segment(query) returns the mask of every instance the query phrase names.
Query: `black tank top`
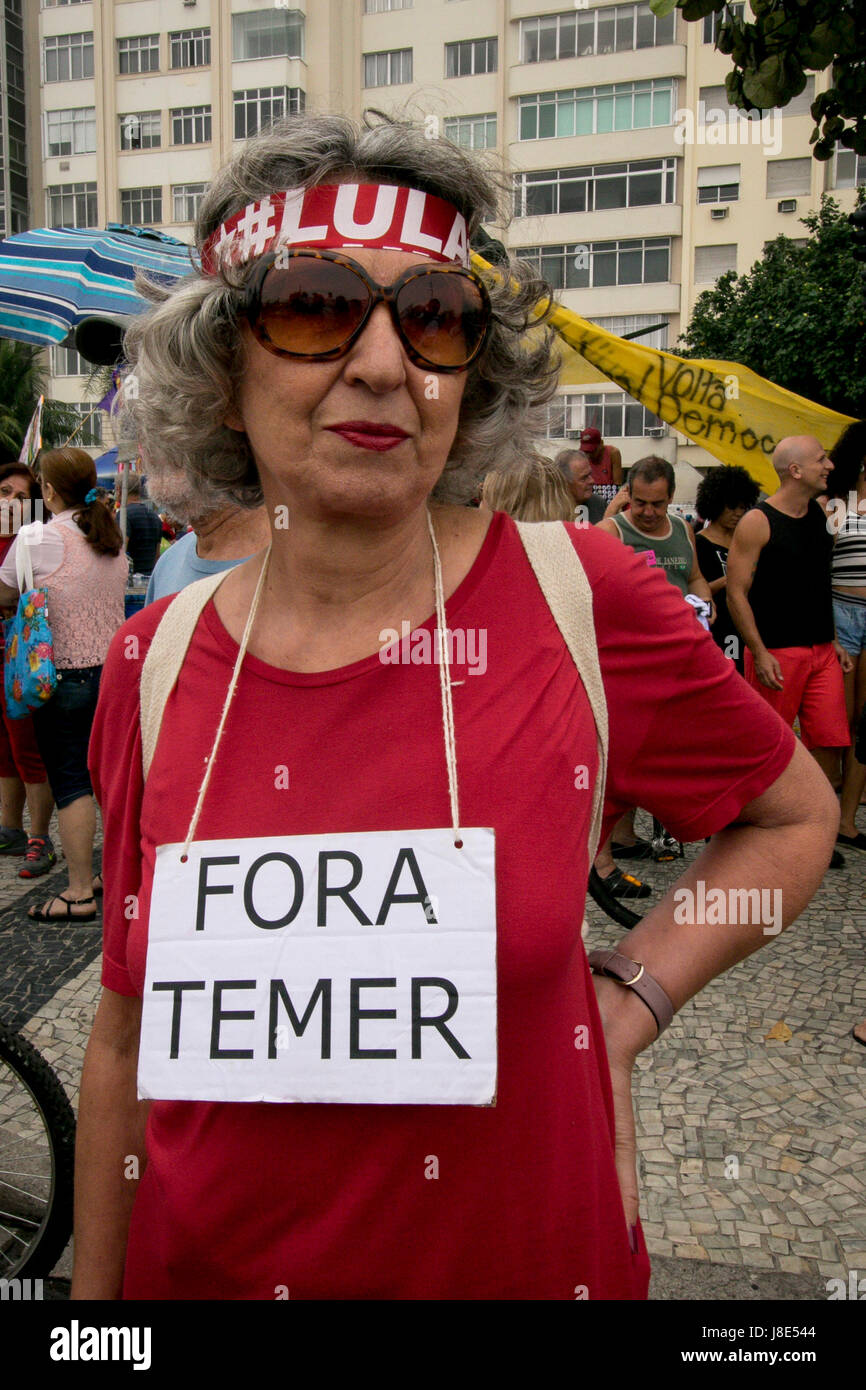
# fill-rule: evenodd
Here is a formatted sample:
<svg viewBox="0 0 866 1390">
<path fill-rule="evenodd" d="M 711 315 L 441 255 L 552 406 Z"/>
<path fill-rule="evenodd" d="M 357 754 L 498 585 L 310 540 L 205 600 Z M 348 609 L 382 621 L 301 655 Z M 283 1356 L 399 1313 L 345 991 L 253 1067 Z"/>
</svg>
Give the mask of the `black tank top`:
<svg viewBox="0 0 866 1390">
<path fill-rule="evenodd" d="M 834 621 L 830 578 L 833 539 L 825 514 L 817 502 L 811 500 L 805 516 L 795 519 L 765 501 L 757 504 L 770 525 L 770 539 L 761 552 L 748 597 L 762 642 L 770 649 L 819 645 L 834 640 Z"/>
</svg>

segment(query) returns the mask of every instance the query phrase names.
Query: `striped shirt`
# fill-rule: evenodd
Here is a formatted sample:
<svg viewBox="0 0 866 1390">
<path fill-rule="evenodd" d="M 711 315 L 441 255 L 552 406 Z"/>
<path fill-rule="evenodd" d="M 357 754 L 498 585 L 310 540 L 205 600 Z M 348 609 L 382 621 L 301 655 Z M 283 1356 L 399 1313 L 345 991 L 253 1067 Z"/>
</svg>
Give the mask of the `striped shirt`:
<svg viewBox="0 0 866 1390">
<path fill-rule="evenodd" d="M 866 515 L 861 515 L 849 510 L 843 527 L 837 536 L 832 559 L 832 581 L 834 586 L 857 587 L 866 587 Z"/>
</svg>

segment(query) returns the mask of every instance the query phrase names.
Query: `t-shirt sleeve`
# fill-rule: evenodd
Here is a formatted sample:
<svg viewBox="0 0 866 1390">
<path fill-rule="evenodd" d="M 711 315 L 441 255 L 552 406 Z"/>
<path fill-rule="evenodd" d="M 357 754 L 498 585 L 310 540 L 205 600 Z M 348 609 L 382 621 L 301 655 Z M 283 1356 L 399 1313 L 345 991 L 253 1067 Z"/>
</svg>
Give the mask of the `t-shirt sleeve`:
<svg viewBox="0 0 866 1390">
<path fill-rule="evenodd" d="M 63 541 L 58 527 L 44 526 L 40 523 L 33 523 L 33 527 L 40 526 L 41 530 L 17 535 L 0 569 L 0 582 L 14 588 L 18 587 L 16 564 L 17 547 L 25 543 L 29 546 L 34 584 L 39 585 L 45 582 L 57 569 L 63 561 L 64 555 Z"/>
<path fill-rule="evenodd" d="M 609 756 L 604 835 L 608 835 L 618 815 L 633 806 L 649 810 L 682 842 L 700 840 L 736 820 L 743 807 L 767 790 L 789 764 L 796 745 L 792 731 L 760 696 L 751 689 L 701 626 L 677 589 L 663 575 L 610 536 L 566 525 L 592 585 L 600 665 L 608 703 Z"/>
<path fill-rule="evenodd" d="M 134 617 L 114 635 L 103 667 L 99 697 L 90 740 L 88 762 L 95 797 L 100 807 L 103 821 L 103 985 L 119 994 L 133 996 L 137 994 L 127 969 L 127 936 L 142 882 L 142 860 L 140 840 L 140 819 L 143 790 L 142 749 L 139 712 L 139 684 L 141 667 L 148 650 L 150 635 L 165 606 Z"/>
</svg>

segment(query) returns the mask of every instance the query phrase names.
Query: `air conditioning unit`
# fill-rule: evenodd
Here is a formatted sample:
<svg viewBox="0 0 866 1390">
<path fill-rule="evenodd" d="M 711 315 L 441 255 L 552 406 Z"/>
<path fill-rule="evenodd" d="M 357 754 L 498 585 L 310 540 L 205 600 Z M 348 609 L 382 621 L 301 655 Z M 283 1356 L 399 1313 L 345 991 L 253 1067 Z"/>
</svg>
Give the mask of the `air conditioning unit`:
<svg viewBox="0 0 866 1390">
<path fill-rule="evenodd" d="M 68 171 L 70 168 L 70 164 L 68 160 L 64 160 L 59 163 L 59 167 L 60 171 Z"/>
<path fill-rule="evenodd" d="M 726 218 L 729 213 L 729 208 L 726 206 L 714 206 L 710 212 L 711 220 L 720 220 Z"/>
<path fill-rule="evenodd" d="M 664 425 L 660 427 L 655 427 L 644 430 L 645 437 L 660 438 L 667 436 L 667 429 Z"/>
<path fill-rule="evenodd" d="M 780 213 L 790 214 L 796 212 L 798 204 L 796 198 L 781 199 L 777 204 L 777 211 Z"/>
<path fill-rule="evenodd" d="M 183 0 L 184 7 L 194 7 L 198 0 Z"/>
</svg>

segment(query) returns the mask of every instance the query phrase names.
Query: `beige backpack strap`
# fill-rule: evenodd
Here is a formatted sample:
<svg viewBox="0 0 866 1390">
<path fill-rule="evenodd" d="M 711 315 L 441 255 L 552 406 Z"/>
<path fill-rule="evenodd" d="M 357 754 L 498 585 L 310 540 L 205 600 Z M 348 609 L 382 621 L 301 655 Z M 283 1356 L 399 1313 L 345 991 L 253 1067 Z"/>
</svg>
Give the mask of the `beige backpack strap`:
<svg viewBox="0 0 866 1390">
<path fill-rule="evenodd" d="M 194 582 L 177 593 L 167 608 L 155 632 L 141 672 L 140 689 L 140 717 L 142 736 L 142 761 L 145 781 L 148 775 L 158 739 L 165 706 L 181 670 L 189 644 L 203 609 L 232 569 L 226 569 Z"/>
<path fill-rule="evenodd" d="M 583 567 L 562 522 L 534 523 L 517 522 L 516 526 L 528 558 L 553 616 L 570 652 L 587 694 L 595 721 L 599 763 L 599 772 L 593 791 L 593 808 L 588 849 L 590 868 L 597 853 L 601 831 L 608 755 L 608 723 L 606 699 L 602 679 L 595 636 L 592 592 Z"/>
</svg>

